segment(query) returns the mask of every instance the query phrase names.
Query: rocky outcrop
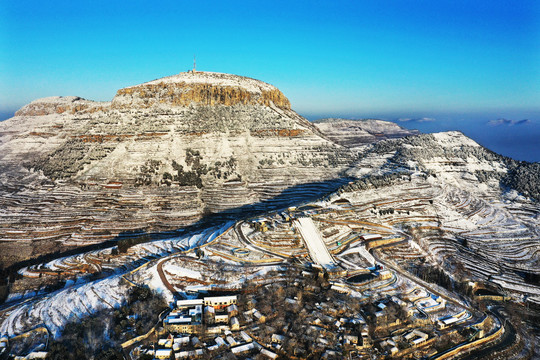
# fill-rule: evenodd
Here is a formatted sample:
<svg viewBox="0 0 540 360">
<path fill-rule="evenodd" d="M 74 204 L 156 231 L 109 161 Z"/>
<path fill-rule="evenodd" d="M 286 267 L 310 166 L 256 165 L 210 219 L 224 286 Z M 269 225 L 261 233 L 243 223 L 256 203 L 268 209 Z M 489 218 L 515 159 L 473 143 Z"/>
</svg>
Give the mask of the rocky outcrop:
<svg viewBox="0 0 540 360">
<path fill-rule="evenodd" d="M 23 116 L 41 116 L 57 114 L 65 114 L 92 113 L 98 111 L 102 111 L 110 106 L 110 103 L 106 102 L 97 102 L 91 101 L 74 96 L 68 96 L 64 97 L 60 96 L 52 97 L 39 99 L 34 101 L 20 109 L 15 114 L 16 117 Z"/>
<path fill-rule="evenodd" d="M 278 89 L 270 85 L 253 79 L 225 74 L 198 72 L 188 72 L 147 83 L 119 90 L 112 102 L 113 108 L 146 108 L 154 106 L 165 106 L 170 107 L 196 105 L 223 105 L 227 106 L 240 105 L 255 105 L 274 106 L 284 110 L 290 110 L 290 102 Z"/>
</svg>

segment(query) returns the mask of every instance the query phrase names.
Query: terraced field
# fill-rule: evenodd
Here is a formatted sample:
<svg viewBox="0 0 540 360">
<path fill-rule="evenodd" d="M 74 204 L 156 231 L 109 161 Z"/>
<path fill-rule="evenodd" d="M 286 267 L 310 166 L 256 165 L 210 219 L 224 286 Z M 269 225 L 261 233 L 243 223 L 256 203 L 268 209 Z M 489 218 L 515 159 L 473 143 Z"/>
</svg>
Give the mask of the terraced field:
<svg viewBox="0 0 540 360">
<path fill-rule="evenodd" d="M 381 195 L 374 190 L 343 194 L 350 202 L 346 208 L 355 209 L 367 215 L 365 219 L 376 219 L 384 226 L 391 226 L 407 233 L 413 239 L 407 243 L 385 248 L 380 252 L 401 266 L 420 261 L 428 261 L 443 267 L 448 273 L 457 277 L 465 276 L 470 280 L 491 282 L 500 286 L 518 299 L 525 295 L 535 302 L 540 300 L 540 284 L 526 283 L 520 271 L 538 271 L 540 262 L 540 238 L 538 234 L 538 223 L 540 208 L 535 204 L 524 200 L 521 208 L 514 202 L 505 203 L 495 198 L 473 196 L 471 192 L 446 185 L 431 184 L 421 179 L 416 179 L 417 185 L 404 183 L 393 187 Z M 349 222 L 351 212 L 345 212 L 345 217 Z M 384 211 L 391 208 L 391 212 Z"/>
</svg>

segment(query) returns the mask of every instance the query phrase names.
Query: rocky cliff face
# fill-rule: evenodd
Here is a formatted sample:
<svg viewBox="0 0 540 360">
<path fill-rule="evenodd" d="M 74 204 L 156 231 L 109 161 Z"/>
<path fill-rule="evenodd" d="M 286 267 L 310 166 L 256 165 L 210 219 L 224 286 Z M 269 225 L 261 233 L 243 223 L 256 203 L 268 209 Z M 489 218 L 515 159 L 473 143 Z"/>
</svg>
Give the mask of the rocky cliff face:
<svg viewBox="0 0 540 360">
<path fill-rule="evenodd" d="M 196 105 L 223 105 L 227 106 L 242 105 L 257 105 L 274 106 L 284 110 L 290 110 L 290 102 L 278 89 L 268 84 L 249 78 L 226 74 L 202 72 L 189 72 L 122 89 L 117 92 L 112 104 L 114 108 L 146 108 L 157 105 L 162 105 L 169 107 Z"/>
<path fill-rule="evenodd" d="M 358 154 L 330 141 L 312 124 L 291 110 L 289 100 L 275 87 L 257 80 L 226 74 L 196 72 L 180 74 L 119 90 L 112 102 L 95 102 L 75 97 L 54 97 L 37 100 L 19 110 L 13 118 L 0 123 L 0 179 L 2 219 L 0 237 L 6 248 L 13 247 L 10 259 L 3 258 L 0 262 L 9 263 L 38 253 L 112 239 L 125 231 L 159 232 L 173 230 L 196 222 L 206 214 L 245 211 L 283 206 L 302 199 L 319 195 L 340 185 L 345 172 Z M 24 248 L 26 243 L 30 253 L 14 250 Z M 66 230 L 62 218 L 69 224 Z"/>
</svg>

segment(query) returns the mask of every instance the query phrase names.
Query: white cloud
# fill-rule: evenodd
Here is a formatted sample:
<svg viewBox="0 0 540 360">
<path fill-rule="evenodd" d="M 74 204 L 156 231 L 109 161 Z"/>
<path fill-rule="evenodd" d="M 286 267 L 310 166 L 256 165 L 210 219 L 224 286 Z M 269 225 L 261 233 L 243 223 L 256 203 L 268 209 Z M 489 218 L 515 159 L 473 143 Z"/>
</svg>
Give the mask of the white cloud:
<svg viewBox="0 0 540 360">
<path fill-rule="evenodd" d="M 496 126 L 505 125 L 509 126 L 526 124 L 530 123 L 530 120 L 526 119 L 520 120 L 509 120 L 511 119 L 499 118 L 501 119 L 492 120 L 488 121 L 488 124 L 492 126 Z"/>
</svg>

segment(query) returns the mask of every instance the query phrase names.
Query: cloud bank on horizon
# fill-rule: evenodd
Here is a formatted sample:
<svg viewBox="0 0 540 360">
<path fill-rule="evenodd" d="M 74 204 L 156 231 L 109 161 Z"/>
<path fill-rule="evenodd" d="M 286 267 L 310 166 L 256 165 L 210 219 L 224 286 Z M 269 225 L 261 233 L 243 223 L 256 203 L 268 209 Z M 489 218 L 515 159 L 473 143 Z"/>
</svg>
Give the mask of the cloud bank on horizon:
<svg viewBox="0 0 540 360">
<path fill-rule="evenodd" d="M 532 122 L 528 119 L 518 120 L 514 120 L 503 118 L 498 118 L 500 119 L 492 120 L 488 121 L 487 123 L 492 126 L 499 126 L 504 125 L 509 126 L 520 125 L 529 124 Z"/>
<path fill-rule="evenodd" d="M 397 119 L 397 121 L 402 122 L 409 122 L 411 123 L 416 122 L 420 123 L 427 122 L 432 122 L 436 121 L 436 119 L 431 117 L 423 117 L 419 118 L 401 118 Z"/>
</svg>

